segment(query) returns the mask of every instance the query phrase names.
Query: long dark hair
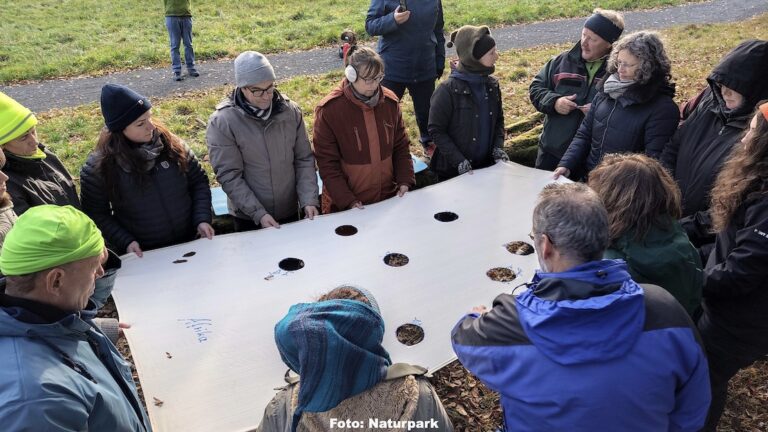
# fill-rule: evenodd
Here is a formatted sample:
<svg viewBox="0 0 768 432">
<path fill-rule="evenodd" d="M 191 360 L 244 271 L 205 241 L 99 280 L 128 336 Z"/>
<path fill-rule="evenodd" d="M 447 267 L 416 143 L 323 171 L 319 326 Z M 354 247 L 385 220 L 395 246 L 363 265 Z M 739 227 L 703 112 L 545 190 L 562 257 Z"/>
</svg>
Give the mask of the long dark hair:
<svg viewBox="0 0 768 432">
<path fill-rule="evenodd" d="M 750 139 L 744 145 L 740 142 L 734 144 L 731 154 L 718 175 L 712 190 L 711 209 L 711 214 L 715 231 L 721 231 L 726 228 L 739 206 L 753 193 L 768 193 L 762 185 L 768 180 L 768 121 L 759 109 L 755 111 L 756 127 Z M 768 102 L 763 100 L 758 106 Z"/>
<path fill-rule="evenodd" d="M 129 175 L 135 179 L 138 184 L 143 185 L 148 176 L 144 169 L 145 160 L 141 157 L 137 147 L 139 145 L 130 140 L 124 135 L 123 131 L 112 132 L 105 127 L 101 131 L 97 142 L 96 149 L 98 156 L 96 163 L 96 169 L 103 178 L 111 199 L 118 197 L 118 172 L 121 168 L 117 165 L 117 156 L 120 155 L 122 159 L 127 162 L 131 170 Z M 152 123 L 156 127 L 153 136 L 159 136 L 164 146 L 163 153 L 167 155 L 170 160 L 178 165 L 182 172 L 186 172 L 188 163 L 185 146 L 179 137 L 172 133 L 161 123 L 153 119 Z"/>
<path fill-rule="evenodd" d="M 681 194 L 677 185 L 670 174 L 655 160 L 641 154 L 608 154 L 590 175 L 588 184 L 599 196 L 607 209 L 609 224 L 609 235 L 612 242 L 634 229 L 634 240 L 642 240 L 654 225 L 665 229 L 670 218 L 677 219 L 681 216 Z"/>
</svg>

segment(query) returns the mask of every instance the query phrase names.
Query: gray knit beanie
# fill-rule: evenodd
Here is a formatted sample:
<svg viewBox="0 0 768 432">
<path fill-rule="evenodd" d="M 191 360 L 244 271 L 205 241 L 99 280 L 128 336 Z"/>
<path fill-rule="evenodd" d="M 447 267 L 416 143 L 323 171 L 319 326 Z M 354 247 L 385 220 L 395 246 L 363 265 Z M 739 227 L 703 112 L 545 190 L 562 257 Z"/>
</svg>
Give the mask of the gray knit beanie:
<svg viewBox="0 0 768 432">
<path fill-rule="evenodd" d="M 263 54 L 253 51 L 245 51 L 236 58 L 234 63 L 235 71 L 235 85 L 240 88 L 266 81 L 274 81 L 276 78 L 273 67 L 268 60 Z"/>
</svg>

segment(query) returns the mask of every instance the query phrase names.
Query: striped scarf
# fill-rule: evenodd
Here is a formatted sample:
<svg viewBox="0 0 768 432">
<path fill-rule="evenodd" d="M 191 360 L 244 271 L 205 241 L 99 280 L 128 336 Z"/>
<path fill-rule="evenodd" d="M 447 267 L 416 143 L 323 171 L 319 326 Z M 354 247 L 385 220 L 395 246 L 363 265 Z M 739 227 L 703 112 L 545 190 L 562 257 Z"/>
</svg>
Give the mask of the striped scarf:
<svg viewBox="0 0 768 432">
<path fill-rule="evenodd" d="M 331 300 L 313 303 L 303 303 L 292 306 L 287 314 L 275 327 L 276 343 L 282 359 L 289 368 L 300 375 L 300 386 L 297 406 L 293 416 L 291 431 L 295 431 L 303 412 L 323 412 L 335 407 L 344 400 L 368 390 L 383 380 L 391 363 L 389 355 L 381 344 L 384 333 L 384 323 L 382 317 L 370 306 L 354 300 Z"/>
</svg>

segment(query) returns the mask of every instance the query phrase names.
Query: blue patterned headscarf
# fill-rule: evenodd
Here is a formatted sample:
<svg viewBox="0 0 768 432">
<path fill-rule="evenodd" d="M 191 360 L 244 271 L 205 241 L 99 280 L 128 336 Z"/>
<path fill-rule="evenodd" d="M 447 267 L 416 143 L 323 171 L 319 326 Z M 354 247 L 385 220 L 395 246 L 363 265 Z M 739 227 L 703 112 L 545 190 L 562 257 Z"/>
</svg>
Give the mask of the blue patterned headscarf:
<svg viewBox="0 0 768 432">
<path fill-rule="evenodd" d="M 285 364 L 301 376 L 297 407 L 294 413 L 291 430 L 295 431 L 303 412 L 323 412 L 333 408 L 346 399 L 368 390 L 383 380 L 391 363 L 389 355 L 382 345 L 384 330 L 384 322 L 377 309 L 358 301 L 342 299 L 292 305 L 287 315 L 275 325 L 275 336 L 277 347 Z"/>
</svg>

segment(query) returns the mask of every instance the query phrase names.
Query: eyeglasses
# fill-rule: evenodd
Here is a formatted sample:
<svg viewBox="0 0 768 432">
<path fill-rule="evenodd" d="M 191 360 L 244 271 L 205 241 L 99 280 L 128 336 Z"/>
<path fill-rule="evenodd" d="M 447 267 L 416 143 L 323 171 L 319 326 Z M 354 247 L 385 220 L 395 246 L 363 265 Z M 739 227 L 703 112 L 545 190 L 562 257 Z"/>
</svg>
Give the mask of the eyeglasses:
<svg viewBox="0 0 768 432">
<path fill-rule="evenodd" d="M 384 75 L 380 75 L 373 78 L 363 78 L 362 81 L 367 85 L 369 85 L 378 84 L 382 82 L 384 78 Z"/>
<path fill-rule="evenodd" d="M 263 89 L 258 87 L 245 87 L 245 89 L 249 91 L 253 96 L 258 97 L 262 97 L 266 94 L 273 94 L 276 89 L 277 85 L 273 83 L 269 86 L 268 87 Z"/>
<path fill-rule="evenodd" d="M 633 64 L 626 63 L 624 62 L 618 61 L 616 62 L 617 70 L 622 68 L 629 69 L 635 68 L 637 65 L 637 63 Z"/>
<path fill-rule="evenodd" d="M 545 233 L 537 233 L 532 230 L 528 235 L 529 238 L 533 241 L 535 241 L 535 234 L 541 234 L 546 235 L 548 239 L 550 244 L 555 247 L 555 243 L 550 235 Z"/>
</svg>

